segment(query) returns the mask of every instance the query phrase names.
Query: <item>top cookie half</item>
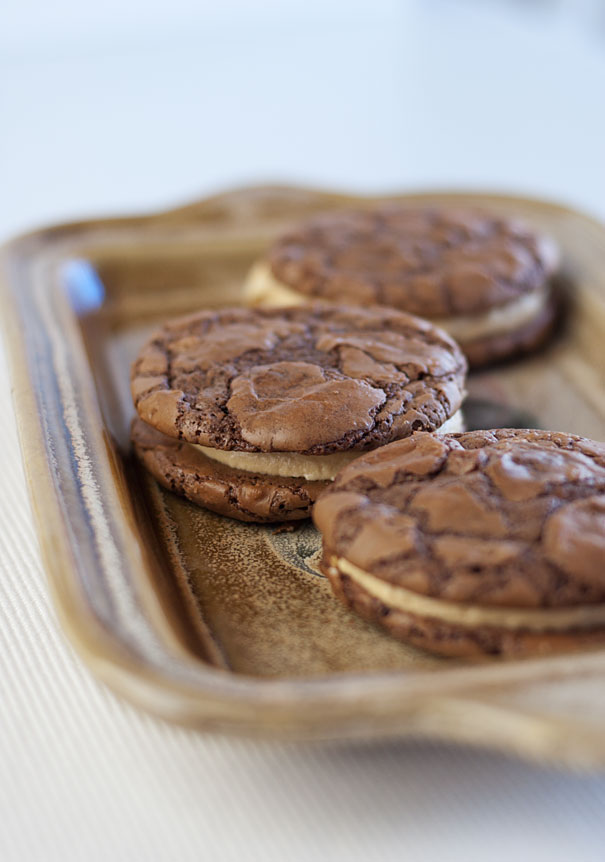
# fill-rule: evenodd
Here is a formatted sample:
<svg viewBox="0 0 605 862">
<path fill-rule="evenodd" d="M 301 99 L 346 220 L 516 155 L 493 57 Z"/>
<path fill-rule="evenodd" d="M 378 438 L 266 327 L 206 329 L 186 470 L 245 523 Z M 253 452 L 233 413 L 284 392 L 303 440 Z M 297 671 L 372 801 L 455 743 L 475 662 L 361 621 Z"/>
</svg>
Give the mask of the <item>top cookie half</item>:
<svg viewBox="0 0 605 862">
<path fill-rule="evenodd" d="M 379 307 L 367 309 L 322 304 L 282 309 L 228 309 L 202 312 L 167 324 L 144 346 L 132 368 L 131 389 L 140 419 L 165 434 L 208 447 L 245 452 L 293 452 L 322 455 L 345 450 L 365 450 L 408 435 L 415 430 L 435 430 L 456 413 L 463 399 L 466 362 L 455 342 L 442 331 L 412 316 Z"/>
<path fill-rule="evenodd" d="M 417 434 L 359 458 L 342 470 L 315 508 L 314 517 L 329 552 L 384 582 L 437 600 L 488 607 L 529 608 L 565 607 L 605 601 L 605 444 L 569 434 L 538 430 L 500 429 L 449 435 Z"/>
<path fill-rule="evenodd" d="M 444 328 L 464 346 L 507 334 L 509 343 L 493 347 L 494 358 L 514 352 L 515 346 L 529 346 L 552 321 L 549 284 L 558 266 L 558 251 L 553 241 L 517 221 L 484 211 L 387 205 L 358 211 L 340 211 L 316 216 L 280 238 L 252 270 L 246 289 L 252 304 L 295 303 L 312 298 L 361 304 L 378 303 L 424 317 Z M 479 360 L 491 358 L 475 351 Z"/>
</svg>

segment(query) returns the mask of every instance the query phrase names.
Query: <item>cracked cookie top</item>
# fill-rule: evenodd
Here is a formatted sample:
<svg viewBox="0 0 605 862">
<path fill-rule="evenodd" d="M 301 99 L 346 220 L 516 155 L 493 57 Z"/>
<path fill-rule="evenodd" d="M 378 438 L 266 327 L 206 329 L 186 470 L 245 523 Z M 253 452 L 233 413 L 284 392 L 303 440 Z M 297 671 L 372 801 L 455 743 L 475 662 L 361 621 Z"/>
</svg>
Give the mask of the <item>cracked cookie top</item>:
<svg viewBox="0 0 605 862">
<path fill-rule="evenodd" d="M 605 444 L 556 432 L 506 429 L 447 435 L 419 433 L 356 459 L 339 474 L 331 487 L 318 500 L 312 517 L 323 534 L 325 550 L 386 581 L 430 597 L 456 602 L 509 607 L 553 607 L 605 601 Z"/>
<path fill-rule="evenodd" d="M 371 448 L 410 435 L 414 430 L 437 430 L 459 407 L 463 398 L 466 363 L 457 345 L 445 332 L 412 316 L 385 308 L 366 309 L 320 304 L 283 309 L 229 309 L 205 311 L 168 323 L 143 347 L 131 371 L 131 389 L 138 415 L 155 429 L 195 444 L 249 452 L 298 452 L 308 454 L 327 454 L 343 450 Z"/>
<path fill-rule="evenodd" d="M 508 303 L 543 287 L 558 266 L 558 251 L 553 241 L 517 221 L 483 211 L 386 204 L 376 208 L 358 211 L 340 211 L 317 216 L 281 237 L 269 251 L 267 261 L 274 276 L 285 285 L 307 296 L 334 301 L 350 301 L 356 304 L 378 303 L 427 317 L 446 317 L 459 314 L 477 314 Z"/>
</svg>

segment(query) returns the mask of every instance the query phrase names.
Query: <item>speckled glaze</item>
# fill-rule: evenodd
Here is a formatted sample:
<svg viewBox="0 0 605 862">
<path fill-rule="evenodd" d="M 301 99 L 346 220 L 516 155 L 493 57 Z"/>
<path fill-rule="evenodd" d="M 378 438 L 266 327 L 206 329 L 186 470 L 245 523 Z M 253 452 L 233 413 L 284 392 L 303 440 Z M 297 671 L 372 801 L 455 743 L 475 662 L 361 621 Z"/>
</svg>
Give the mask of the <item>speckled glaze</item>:
<svg viewBox="0 0 605 862">
<path fill-rule="evenodd" d="M 419 735 L 497 747 L 534 758 L 589 765 L 605 765 L 605 650 L 521 661 L 459 661 L 438 659 L 394 641 L 335 602 L 318 567 L 319 541 L 311 526 L 276 528 L 237 523 L 202 510 L 160 488 L 133 463 L 127 433 L 133 413 L 128 387 L 128 366 L 149 333 L 169 316 L 238 301 L 247 270 L 276 236 L 306 215 L 337 207 L 370 204 L 376 201 L 284 187 L 234 191 L 181 209 L 145 218 L 113 219 L 54 227 L 20 238 L 4 249 L 2 260 L 2 315 L 9 349 L 20 432 L 40 541 L 55 602 L 65 629 L 85 661 L 108 684 L 140 706 L 172 720 L 210 730 L 296 739 L 385 737 Z M 573 303 L 565 327 L 542 354 L 470 377 L 467 420 L 472 427 L 535 425 L 601 439 L 605 438 L 605 229 L 582 215 L 547 203 L 486 195 L 432 195 L 399 197 L 403 201 L 482 205 L 520 217 L 553 235 L 562 247 L 567 285 L 573 287 Z"/>
</svg>

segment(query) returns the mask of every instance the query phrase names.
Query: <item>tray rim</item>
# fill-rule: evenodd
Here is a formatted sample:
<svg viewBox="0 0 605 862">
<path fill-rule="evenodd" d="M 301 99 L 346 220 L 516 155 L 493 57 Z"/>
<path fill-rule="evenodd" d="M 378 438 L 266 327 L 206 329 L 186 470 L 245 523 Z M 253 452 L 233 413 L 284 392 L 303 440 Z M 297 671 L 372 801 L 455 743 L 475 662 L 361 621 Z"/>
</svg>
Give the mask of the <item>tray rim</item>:
<svg viewBox="0 0 605 862">
<path fill-rule="evenodd" d="M 65 577 L 65 557 L 70 545 L 57 507 L 49 504 L 50 497 L 56 502 L 53 483 L 44 449 L 45 440 L 29 370 L 26 339 L 21 335 L 19 313 L 7 279 L 2 286 L 4 333 L 21 445 L 35 524 L 54 604 L 62 626 L 74 646 L 96 675 L 124 696 L 154 713 L 195 726 L 218 727 L 224 731 L 263 732 L 261 714 L 268 709 L 274 721 L 280 710 L 286 723 L 277 735 L 296 738 L 324 737 L 333 735 L 306 727 L 287 725 L 294 694 L 303 691 L 308 704 L 333 704 L 330 690 L 338 679 L 340 704 L 345 705 L 359 701 L 359 682 L 363 681 L 365 698 L 384 696 L 403 675 L 398 672 L 336 674 L 320 678 L 270 679 L 233 674 L 208 666 L 204 670 L 208 684 L 203 706 L 199 702 L 199 692 L 140 666 L 99 623 L 76 590 L 74 580 Z M 485 666 L 465 667 L 465 680 L 436 696 L 426 689 L 432 674 L 425 671 L 405 676 L 405 704 L 398 704 L 403 711 L 375 727 L 376 734 L 360 727 L 359 736 L 411 734 L 455 738 L 448 719 L 464 704 L 481 708 Z M 186 206 L 153 215 L 91 220 L 62 224 L 25 234 L 7 243 L 0 253 L 4 270 L 10 256 L 27 254 L 31 244 L 35 247 L 66 234 L 85 234 L 92 229 L 163 226 L 167 220 L 189 221 L 193 214 L 234 194 L 230 191 Z M 508 205 L 533 203 L 584 219 L 600 230 L 605 228 L 598 220 L 570 208 L 547 201 L 472 191 L 466 192 L 413 192 L 404 198 L 411 200 L 473 198 L 500 199 Z M 545 669 L 559 678 L 574 674 L 577 655 L 524 660 L 524 675 L 529 681 Z M 253 707 L 253 717 L 229 727 L 220 711 L 228 700 Z M 519 748 L 521 753 L 531 754 L 511 725 L 501 739 L 472 737 L 474 743 Z M 402 195 L 346 195 L 299 189 L 326 198 L 343 202 L 383 199 Z M 583 654 L 583 670 L 588 673 L 605 672 L 605 651 Z M 507 668 L 518 681 L 520 661 L 499 666 L 495 683 L 506 685 Z M 594 740 L 587 741 L 589 750 L 574 745 L 572 760 L 594 759 Z M 568 735 L 569 727 L 556 734 L 551 726 L 549 735 L 558 737 L 550 749 L 553 756 Z M 541 720 L 535 716 L 516 717 L 519 722 L 534 726 Z M 259 191 L 290 191 L 289 187 L 255 187 Z M 605 764 L 605 741 L 601 742 L 599 760 Z M 444 716 L 442 725 L 434 718 L 439 711 Z M 348 728 L 346 736 L 356 737 L 355 728 Z M 483 709 L 502 711 L 483 702 Z M 158 701 L 158 690 L 162 690 L 163 702 Z M 464 741 L 466 734 L 460 730 L 458 737 Z M 277 734 L 274 725 L 268 735 Z"/>
</svg>

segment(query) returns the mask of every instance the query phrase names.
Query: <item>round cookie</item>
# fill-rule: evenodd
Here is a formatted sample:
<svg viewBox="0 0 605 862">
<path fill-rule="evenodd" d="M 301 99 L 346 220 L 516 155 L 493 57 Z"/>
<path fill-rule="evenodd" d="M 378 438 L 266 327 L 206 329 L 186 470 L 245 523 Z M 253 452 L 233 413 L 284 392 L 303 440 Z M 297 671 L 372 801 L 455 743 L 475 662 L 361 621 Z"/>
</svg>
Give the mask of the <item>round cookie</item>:
<svg viewBox="0 0 605 862">
<path fill-rule="evenodd" d="M 205 311 L 167 324 L 144 346 L 132 368 L 131 390 L 140 421 L 133 423 L 133 442 L 137 455 L 162 484 L 215 511 L 245 520 L 276 521 L 307 517 L 315 497 L 343 466 L 361 453 L 421 429 L 432 431 L 459 422 L 466 367 L 464 358 L 453 339 L 426 322 L 391 309 L 320 305 L 283 309 L 228 309 Z"/>
<path fill-rule="evenodd" d="M 507 429 L 447 435 L 419 433 L 363 456 L 345 468 L 317 501 L 312 518 L 323 535 L 323 567 L 337 595 L 361 615 L 385 627 L 393 636 L 443 656 L 522 655 L 605 642 L 605 444 L 563 433 Z"/>
<path fill-rule="evenodd" d="M 299 304 L 312 299 L 343 301 L 361 305 L 377 303 L 422 316 L 449 332 L 459 343 L 474 367 L 536 348 L 547 338 L 556 318 L 556 301 L 550 281 L 558 267 L 558 252 L 554 242 L 517 221 L 483 211 L 387 205 L 359 211 L 339 211 L 318 216 L 278 239 L 266 256 L 253 267 L 245 287 L 251 305 Z"/>
</svg>

